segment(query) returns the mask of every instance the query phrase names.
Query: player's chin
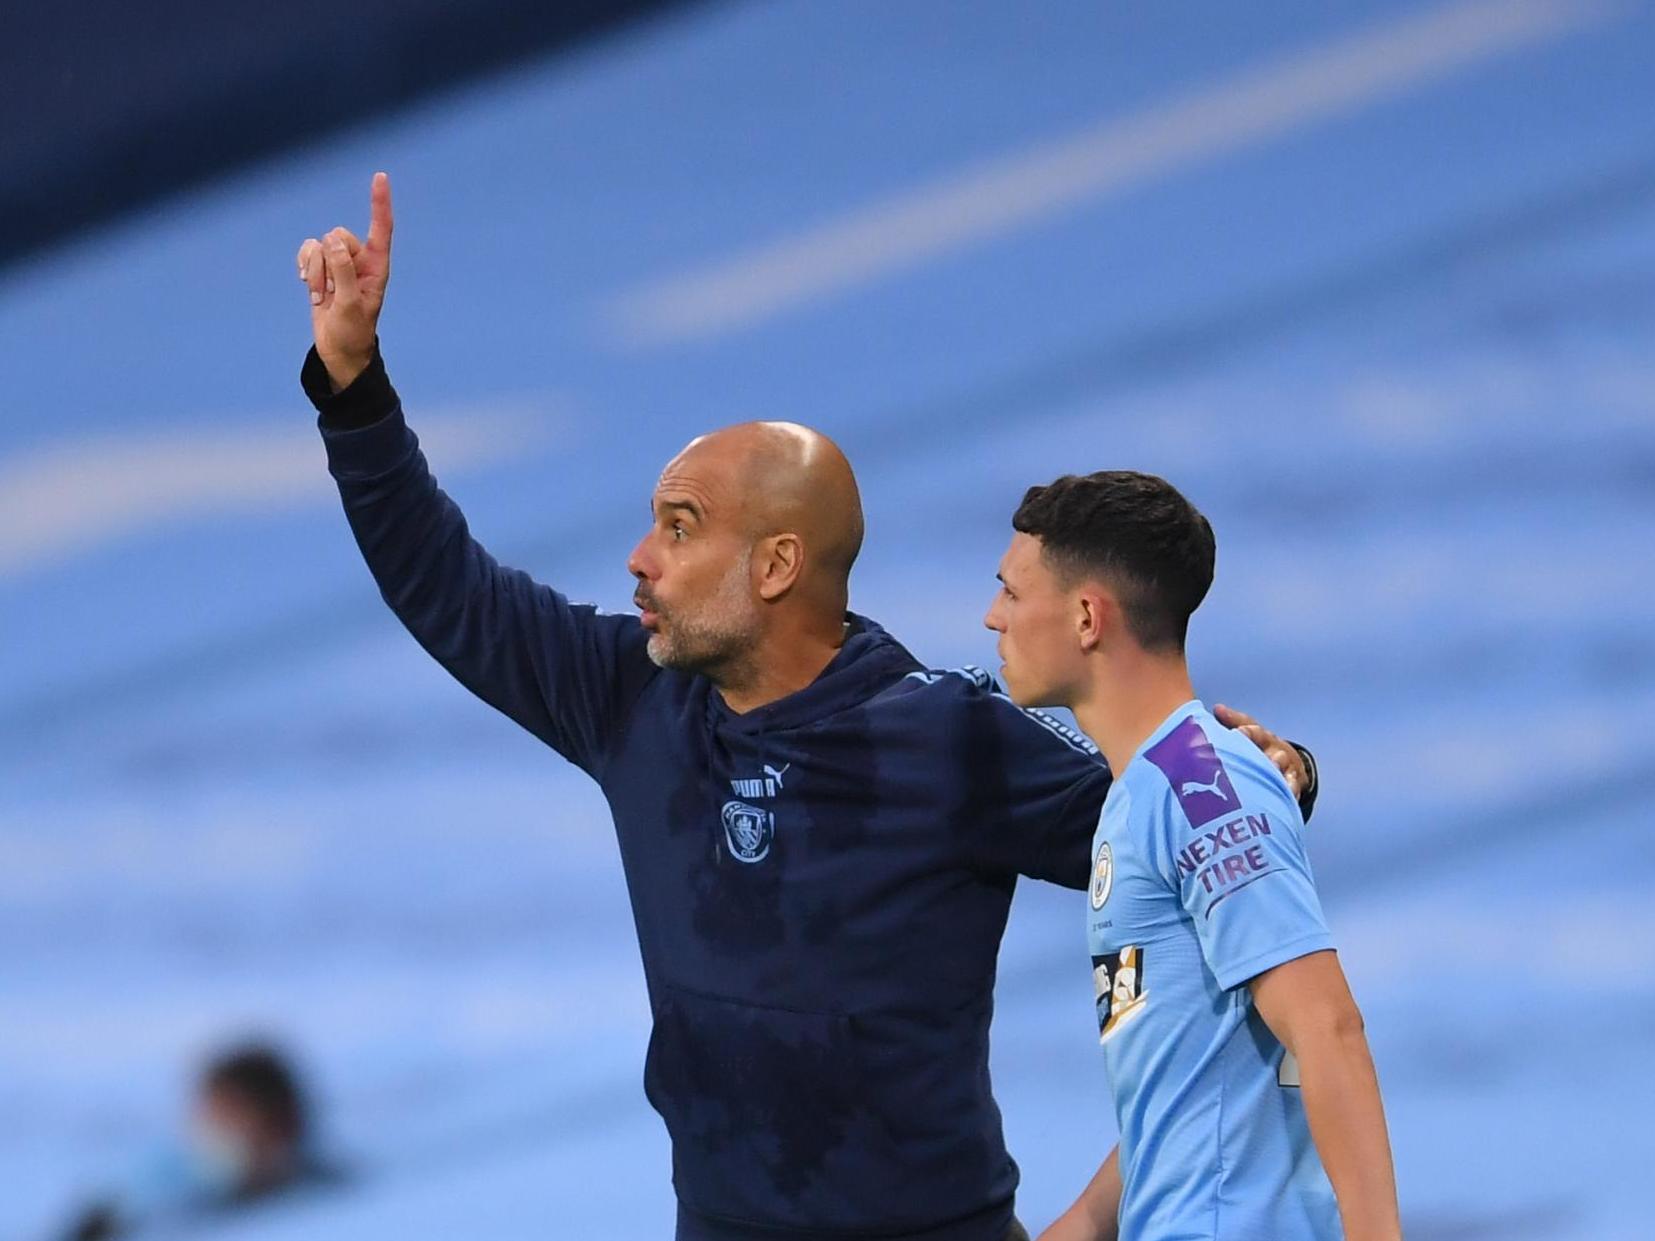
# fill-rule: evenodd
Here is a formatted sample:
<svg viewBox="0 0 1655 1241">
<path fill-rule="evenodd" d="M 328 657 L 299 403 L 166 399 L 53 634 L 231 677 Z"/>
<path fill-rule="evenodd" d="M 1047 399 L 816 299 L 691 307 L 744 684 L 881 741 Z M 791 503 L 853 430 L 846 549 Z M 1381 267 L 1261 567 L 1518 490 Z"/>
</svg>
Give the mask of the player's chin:
<svg viewBox="0 0 1655 1241">
<path fill-rule="evenodd" d="M 999 680 L 1008 697 L 1020 708 L 1029 709 L 1062 705 L 1058 700 L 1061 696 L 1032 681 L 1008 664 L 1002 664 Z"/>
<path fill-rule="evenodd" d="M 1025 699 L 1026 684 L 1009 663 L 1001 663 L 998 680 L 1009 698 L 1020 707 L 1025 707 L 1031 704 Z"/>
</svg>

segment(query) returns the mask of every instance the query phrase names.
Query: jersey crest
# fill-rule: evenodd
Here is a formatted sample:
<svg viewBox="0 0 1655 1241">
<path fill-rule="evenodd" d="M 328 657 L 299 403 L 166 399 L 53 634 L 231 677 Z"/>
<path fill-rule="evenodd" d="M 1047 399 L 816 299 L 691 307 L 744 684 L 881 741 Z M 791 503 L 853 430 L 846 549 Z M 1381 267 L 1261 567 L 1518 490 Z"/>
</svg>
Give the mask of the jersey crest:
<svg viewBox="0 0 1655 1241">
<path fill-rule="evenodd" d="M 774 835 L 774 814 L 740 801 L 728 801 L 722 807 L 722 819 L 728 846 L 733 857 L 742 863 L 755 863 L 763 860 L 768 854 Z"/>
<path fill-rule="evenodd" d="M 1112 889 L 1113 877 L 1113 853 L 1110 845 L 1106 840 L 1100 846 L 1097 852 L 1090 889 L 1090 899 L 1091 907 L 1094 911 L 1101 910 L 1108 899 Z"/>
</svg>

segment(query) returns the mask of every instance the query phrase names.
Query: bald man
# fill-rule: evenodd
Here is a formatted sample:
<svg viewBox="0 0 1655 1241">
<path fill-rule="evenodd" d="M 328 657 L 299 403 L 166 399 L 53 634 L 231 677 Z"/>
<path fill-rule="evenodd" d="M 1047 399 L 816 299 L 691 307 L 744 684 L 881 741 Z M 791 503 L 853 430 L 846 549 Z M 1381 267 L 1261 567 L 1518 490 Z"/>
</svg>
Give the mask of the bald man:
<svg viewBox="0 0 1655 1241">
<path fill-rule="evenodd" d="M 628 557 L 641 617 L 604 615 L 493 561 L 432 477 L 385 372 L 374 333 L 389 273 L 392 218 L 389 181 L 375 177 L 367 241 L 340 228 L 299 248 L 299 276 L 309 285 L 315 343 L 303 369 L 350 525 L 387 602 L 420 643 L 461 682 L 599 781 L 613 811 L 654 1018 L 644 1088 L 671 1134 L 680 1241 L 859 1238 L 989 1241 L 1025 1236 L 1012 1215 L 1018 1170 L 1006 1151 L 987 1069 L 995 960 L 1017 875 L 1086 888 L 1092 835 L 1111 776 L 1088 741 L 1050 718 L 1018 710 L 983 673 L 931 673 L 874 622 L 847 611 L 849 574 L 862 540 L 861 506 L 849 462 L 825 436 L 789 423 L 748 423 L 697 438 L 664 467 L 652 496 L 652 525 Z M 1311 784 L 1299 753 L 1248 723 L 1297 788 Z"/>
</svg>

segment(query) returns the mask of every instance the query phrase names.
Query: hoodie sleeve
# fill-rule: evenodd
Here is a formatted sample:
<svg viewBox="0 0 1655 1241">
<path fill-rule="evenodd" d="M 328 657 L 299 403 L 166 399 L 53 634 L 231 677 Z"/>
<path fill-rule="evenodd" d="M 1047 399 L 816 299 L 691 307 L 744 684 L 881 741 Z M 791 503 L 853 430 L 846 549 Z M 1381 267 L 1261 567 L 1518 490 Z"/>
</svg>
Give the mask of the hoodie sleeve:
<svg viewBox="0 0 1655 1241">
<path fill-rule="evenodd" d="M 962 803 L 968 861 L 979 869 L 1023 875 L 1082 890 L 1089 883 L 1091 842 L 1112 776 L 1095 747 L 1081 734 L 1045 713 L 1023 710 L 1010 701 L 986 675 L 968 670 L 978 681 L 967 693 L 960 742 L 966 761 L 961 766 L 969 785 Z"/>
<path fill-rule="evenodd" d="M 334 394 L 313 348 L 302 371 L 302 384 L 317 410 L 329 464 L 355 538 L 385 601 L 419 643 L 463 685 L 595 777 L 599 775 L 618 723 L 654 671 L 645 651 L 647 636 L 634 617 L 605 615 L 498 563 L 471 535 L 459 507 L 437 486 L 379 358 L 346 390 Z"/>
</svg>

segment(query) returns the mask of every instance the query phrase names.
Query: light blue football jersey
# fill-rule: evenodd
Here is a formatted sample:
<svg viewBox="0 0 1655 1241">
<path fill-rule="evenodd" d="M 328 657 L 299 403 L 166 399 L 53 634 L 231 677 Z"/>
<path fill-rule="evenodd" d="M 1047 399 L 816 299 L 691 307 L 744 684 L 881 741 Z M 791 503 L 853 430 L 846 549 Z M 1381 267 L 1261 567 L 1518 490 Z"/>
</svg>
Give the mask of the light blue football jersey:
<svg viewBox="0 0 1655 1241">
<path fill-rule="evenodd" d="M 1333 1193 L 1311 1140 L 1292 1059 L 1255 1011 L 1247 981 L 1276 965 L 1331 946 L 1302 842 L 1303 818 L 1281 774 L 1249 739 L 1220 725 L 1198 700 L 1174 710 L 1118 775 L 1104 805 L 1094 840 L 1088 919 L 1099 1027 L 1120 1133 L 1120 1165 L 1124 1186 L 1119 1219 L 1123 1241 L 1319 1241 L 1343 1236 Z"/>
</svg>

